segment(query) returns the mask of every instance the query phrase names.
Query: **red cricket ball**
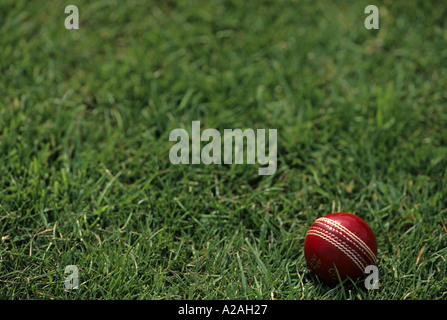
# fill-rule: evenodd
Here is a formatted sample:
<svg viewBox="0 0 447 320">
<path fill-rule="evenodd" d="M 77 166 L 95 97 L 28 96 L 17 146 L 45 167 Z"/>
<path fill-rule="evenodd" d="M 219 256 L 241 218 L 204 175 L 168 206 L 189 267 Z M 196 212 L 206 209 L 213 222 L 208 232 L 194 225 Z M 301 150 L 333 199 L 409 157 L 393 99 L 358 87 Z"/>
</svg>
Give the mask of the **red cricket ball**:
<svg viewBox="0 0 447 320">
<path fill-rule="evenodd" d="M 377 260 L 377 245 L 375 236 L 372 230 L 368 224 L 360 218 L 352 214 L 341 212 L 337 213 L 333 213 L 315 220 L 309 229 L 306 235 L 304 247 L 305 258 L 309 268 L 322 278 L 330 282 L 334 282 L 338 281 L 338 276 L 342 280 L 349 278 L 353 280 L 357 279 L 364 274 L 366 266 L 371 265 L 375 265 Z"/>
</svg>

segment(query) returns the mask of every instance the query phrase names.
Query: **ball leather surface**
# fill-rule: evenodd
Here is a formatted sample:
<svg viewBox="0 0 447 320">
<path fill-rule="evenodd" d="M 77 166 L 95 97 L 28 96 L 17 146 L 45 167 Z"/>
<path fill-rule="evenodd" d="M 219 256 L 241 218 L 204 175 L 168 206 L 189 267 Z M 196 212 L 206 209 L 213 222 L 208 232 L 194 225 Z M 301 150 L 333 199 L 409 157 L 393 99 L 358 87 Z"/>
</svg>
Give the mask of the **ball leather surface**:
<svg viewBox="0 0 447 320">
<path fill-rule="evenodd" d="M 355 280 L 362 276 L 367 265 L 375 265 L 377 260 L 377 245 L 375 236 L 373 231 L 367 223 L 360 218 L 352 214 L 343 212 L 339 212 L 330 214 L 314 221 L 306 235 L 304 247 L 304 252 L 306 261 L 310 269 L 315 272 L 318 276 L 330 282 L 335 282 L 349 278 Z"/>
</svg>

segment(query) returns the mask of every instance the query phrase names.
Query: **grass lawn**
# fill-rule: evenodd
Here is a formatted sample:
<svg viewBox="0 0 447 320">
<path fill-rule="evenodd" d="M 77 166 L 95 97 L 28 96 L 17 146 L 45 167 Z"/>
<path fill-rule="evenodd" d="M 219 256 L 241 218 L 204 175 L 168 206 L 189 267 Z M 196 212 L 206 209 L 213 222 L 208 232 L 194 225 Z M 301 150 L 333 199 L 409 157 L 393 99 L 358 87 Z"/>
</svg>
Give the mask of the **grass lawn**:
<svg viewBox="0 0 447 320">
<path fill-rule="evenodd" d="M 447 299 L 447 5 L 441 1 L 378 1 L 380 30 L 366 30 L 364 9 L 371 1 L 196 1 L 75 1 L 69 2 L 2 0 L 0 10 L 0 299 Z M 318 279 L 307 267 L 303 252 L 305 233 L 314 219 L 336 211 L 352 212 L 366 221 L 375 232 L 378 244 L 379 290 L 366 290 L 362 280 L 329 285 Z M 171 164 L 169 157 L 171 130 L 182 127 L 190 133 L 192 120 L 200 120 L 202 128 L 278 129 L 278 167 L 273 175 L 258 176 L 259 165 L 239 165 Z M 79 8 L 80 30 L 66 30 L 64 8 L 71 3 Z M 79 271 L 79 290 L 64 290 L 66 265 L 76 265 Z"/>
</svg>

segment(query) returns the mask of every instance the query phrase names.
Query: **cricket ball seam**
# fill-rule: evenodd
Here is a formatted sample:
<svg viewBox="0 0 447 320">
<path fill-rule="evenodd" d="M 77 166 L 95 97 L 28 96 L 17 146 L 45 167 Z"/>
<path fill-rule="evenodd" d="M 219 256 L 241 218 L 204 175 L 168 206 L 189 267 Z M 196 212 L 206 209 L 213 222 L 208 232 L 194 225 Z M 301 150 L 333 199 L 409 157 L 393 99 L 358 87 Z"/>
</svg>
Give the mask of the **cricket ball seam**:
<svg viewBox="0 0 447 320">
<path fill-rule="evenodd" d="M 354 244 L 363 254 L 367 256 L 370 264 L 375 264 L 377 260 L 376 256 L 367 244 L 350 230 L 338 222 L 324 217 L 316 220 L 315 223 L 327 224 L 329 228 L 331 226 L 348 240 Z"/>
<path fill-rule="evenodd" d="M 364 270 L 364 269 L 368 264 L 366 260 L 361 254 L 361 253 L 356 250 L 351 246 L 351 242 L 346 241 L 339 236 L 341 235 L 334 233 L 334 229 L 328 230 L 326 229 L 318 226 L 314 226 L 311 228 L 316 229 L 320 230 L 319 231 L 324 233 L 331 237 L 332 237 L 333 240 L 338 241 L 354 256 L 361 265 L 362 271 Z M 357 249 L 359 248 L 356 245 Z"/>
<path fill-rule="evenodd" d="M 335 221 L 328 219 L 324 218 L 320 218 L 315 221 L 314 225 L 321 225 L 331 230 L 334 234 L 337 233 L 337 236 L 343 237 L 346 240 L 351 244 L 355 246 L 363 256 L 367 259 L 369 264 L 376 264 L 376 257 L 375 255 L 364 241 L 361 239 L 350 230 L 339 223 Z"/>
<path fill-rule="evenodd" d="M 359 257 L 362 260 L 358 253 L 345 245 L 343 241 L 331 234 L 325 230 L 321 231 L 316 229 L 318 228 L 311 227 L 306 235 L 311 235 L 316 236 L 326 241 L 343 252 L 360 270 L 363 273 L 367 263 L 359 261 Z"/>
</svg>

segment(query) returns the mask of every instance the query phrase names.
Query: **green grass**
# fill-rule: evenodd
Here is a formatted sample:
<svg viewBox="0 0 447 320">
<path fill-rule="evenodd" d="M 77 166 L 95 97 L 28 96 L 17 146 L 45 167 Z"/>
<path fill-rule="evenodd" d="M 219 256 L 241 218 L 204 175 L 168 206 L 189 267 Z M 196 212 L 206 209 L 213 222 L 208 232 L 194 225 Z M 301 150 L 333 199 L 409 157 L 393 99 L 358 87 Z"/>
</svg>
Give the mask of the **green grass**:
<svg viewBox="0 0 447 320">
<path fill-rule="evenodd" d="M 140 1 L 70 1 L 80 9 L 80 30 L 70 32 L 64 28 L 64 2 L 1 1 L 0 5 L 0 299 L 271 299 L 447 299 L 447 109 L 447 46 L 446 5 L 441 2 L 411 1 L 379 1 L 380 30 L 365 30 L 363 11 L 368 2 L 294 1 L 167 1 L 144 4 Z M 379 290 L 366 290 L 361 282 L 326 285 L 307 269 L 303 254 L 304 235 L 314 219 L 335 211 L 354 212 L 372 226 L 378 241 Z M 172 165 L 169 161 L 169 132 L 176 127 L 190 130 L 192 120 L 200 120 L 203 128 L 269 128 L 278 130 L 278 170 L 273 176 L 258 176 L 258 165 Z M 64 269 L 68 264 L 79 267 L 80 290 L 64 291 Z"/>
</svg>

